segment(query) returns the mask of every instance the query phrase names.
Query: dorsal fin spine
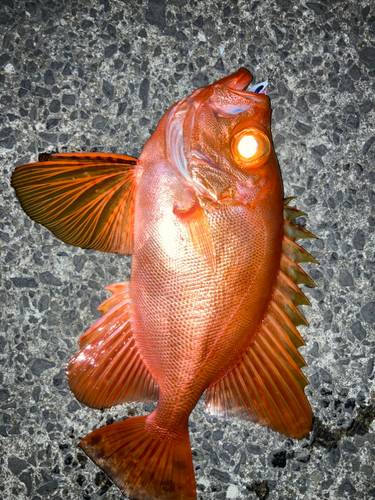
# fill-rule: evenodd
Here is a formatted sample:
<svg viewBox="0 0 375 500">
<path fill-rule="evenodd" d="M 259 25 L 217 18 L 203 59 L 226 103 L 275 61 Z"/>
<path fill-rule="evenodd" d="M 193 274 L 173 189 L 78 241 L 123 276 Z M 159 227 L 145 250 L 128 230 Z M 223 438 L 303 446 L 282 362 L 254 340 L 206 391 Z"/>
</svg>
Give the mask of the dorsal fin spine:
<svg viewBox="0 0 375 500">
<path fill-rule="evenodd" d="M 298 262 L 317 262 L 308 252 L 295 243 L 294 239 L 315 237 L 310 233 L 289 221 L 305 213 L 285 205 L 284 210 L 284 229 L 286 234 L 283 238 L 280 268 L 264 318 L 255 335 L 252 336 L 250 346 L 240 362 L 228 375 L 206 390 L 205 401 L 206 408 L 211 414 L 247 418 L 292 437 L 300 439 L 309 433 L 312 423 L 312 412 L 303 390 L 308 382 L 301 370 L 305 363 L 297 348 L 305 343 L 295 325 L 308 324 L 296 306 L 309 304 L 308 299 L 298 287 L 298 283 L 315 286 L 309 275 L 298 266 Z M 284 205 L 288 204 L 292 198 L 286 198 Z"/>
</svg>

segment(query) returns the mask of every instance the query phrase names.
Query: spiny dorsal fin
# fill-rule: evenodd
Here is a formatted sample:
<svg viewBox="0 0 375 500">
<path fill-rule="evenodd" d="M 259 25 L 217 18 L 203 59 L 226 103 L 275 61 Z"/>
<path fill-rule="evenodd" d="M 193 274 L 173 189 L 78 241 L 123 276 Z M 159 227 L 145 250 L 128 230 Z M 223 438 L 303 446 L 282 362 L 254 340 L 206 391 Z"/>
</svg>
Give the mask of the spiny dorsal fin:
<svg viewBox="0 0 375 500">
<path fill-rule="evenodd" d="M 318 263 L 315 258 L 309 254 L 306 250 L 301 247 L 288 237 L 284 235 L 282 246 L 282 252 L 288 257 L 296 263 L 303 263 L 307 262 L 319 264 Z"/>
<path fill-rule="evenodd" d="M 284 199 L 284 235 L 282 247 L 282 254 L 280 264 L 280 271 L 278 275 L 272 299 L 287 314 L 294 325 L 308 324 L 302 315 L 298 310 L 296 306 L 303 305 L 310 305 L 310 303 L 302 291 L 298 288 L 297 284 L 307 284 L 315 287 L 315 284 L 307 274 L 297 264 L 301 262 L 312 262 L 316 263 L 316 260 L 305 250 L 296 243 L 295 240 L 309 238 L 316 238 L 311 232 L 289 221 L 299 216 L 307 214 L 287 205 L 294 197 Z"/>
<path fill-rule="evenodd" d="M 220 381 L 206 390 L 205 397 L 205 406 L 207 411 L 215 415 L 236 416 L 252 420 L 291 437 L 298 438 L 305 437 L 311 429 L 312 421 L 312 411 L 303 390 L 308 382 L 300 369 L 305 363 L 297 348 L 305 343 L 295 326 L 308 324 L 296 306 L 308 305 L 309 301 L 297 286 L 298 283 L 316 285 L 298 265 L 297 262 L 316 262 L 312 256 L 292 240 L 314 236 L 288 221 L 305 214 L 289 207 L 284 206 L 284 212 L 286 231 L 287 235 L 283 238 L 280 268 L 266 314 L 244 357 L 236 368 Z M 293 198 L 288 198 L 284 201 L 285 205 Z"/>
<path fill-rule="evenodd" d="M 298 217 L 307 215 L 305 212 L 298 210 L 293 207 L 285 206 L 283 210 L 283 214 L 284 220 L 290 221 L 293 220 Z"/>
<path fill-rule="evenodd" d="M 284 198 L 283 203 L 284 206 L 288 205 L 290 202 L 291 201 L 296 198 L 294 197 L 296 196 L 292 196 L 290 197 Z"/>
<path fill-rule="evenodd" d="M 313 234 L 301 227 L 292 223 L 287 220 L 284 220 L 284 234 L 294 241 L 301 239 L 312 238 L 316 238 Z"/>
<path fill-rule="evenodd" d="M 293 343 L 296 348 L 306 344 L 305 343 L 301 335 L 291 320 L 283 310 L 272 300 L 271 300 L 267 311 L 266 318 L 270 318 L 271 317 L 282 327 L 284 331 L 289 337 Z"/>
<path fill-rule="evenodd" d="M 306 326 L 308 324 L 306 320 L 302 314 L 297 308 L 291 299 L 284 294 L 276 285 L 273 294 L 272 299 L 287 315 L 295 326 L 304 325 Z"/>
<path fill-rule="evenodd" d="M 281 271 L 282 271 L 287 275 L 297 284 L 309 285 L 310 286 L 315 287 L 316 285 L 313 280 L 309 277 L 307 273 L 300 268 L 296 262 L 289 257 L 284 253 L 282 253 L 280 267 Z"/>
<path fill-rule="evenodd" d="M 309 301 L 305 295 L 298 287 L 291 278 L 287 276 L 284 272 L 280 270 L 277 278 L 276 285 L 280 290 L 285 295 L 297 306 L 302 305 L 311 305 Z"/>
</svg>

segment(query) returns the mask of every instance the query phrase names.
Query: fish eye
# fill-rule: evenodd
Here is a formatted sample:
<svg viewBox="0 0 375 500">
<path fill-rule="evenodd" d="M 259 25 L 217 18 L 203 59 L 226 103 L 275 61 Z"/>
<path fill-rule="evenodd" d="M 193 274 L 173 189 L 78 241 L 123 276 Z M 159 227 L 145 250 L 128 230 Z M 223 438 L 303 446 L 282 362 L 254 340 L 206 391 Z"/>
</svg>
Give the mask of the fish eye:
<svg viewBox="0 0 375 500">
<path fill-rule="evenodd" d="M 253 135 L 244 135 L 239 141 L 237 145 L 238 152 L 240 156 L 246 159 L 249 159 L 255 155 L 257 150 L 258 150 L 258 143 L 256 139 Z"/>
<path fill-rule="evenodd" d="M 236 162 L 241 166 L 248 168 L 253 168 L 259 166 L 260 160 L 264 161 L 270 151 L 270 142 L 266 134 L 257 128 L 248 128 L 234 135 L 231 146 L 233 156 Z"/>
</svg>

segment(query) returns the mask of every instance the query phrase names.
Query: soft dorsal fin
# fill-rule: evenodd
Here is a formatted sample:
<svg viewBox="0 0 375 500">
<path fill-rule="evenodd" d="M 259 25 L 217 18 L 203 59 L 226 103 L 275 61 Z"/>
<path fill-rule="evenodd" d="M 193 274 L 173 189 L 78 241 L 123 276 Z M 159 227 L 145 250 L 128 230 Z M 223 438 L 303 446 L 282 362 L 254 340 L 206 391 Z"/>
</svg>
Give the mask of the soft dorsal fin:
<svg viewBox="0 0 375 500">
<path fill-rule="evenodd" d="M 312 417 L 311 409 L 303 390 L 307 382 L 296 361 L 300 361 L 296 355 L 292 358 L 278 337 L 283 335 L 282 330 L 272 331 L 266 326 L 262 325 L 254 340 L 239 365 L 223 379 L 206 391 L 205 400 L 206 409 L 213 415 L 235 416 L 248 419 L 291 437 L 300 439 L 306 436 L 311 429 Z"/>
<path fill-rule="evenodd" d="M 31 218 L 45 226 L 59 238 L 70 245 L 129 255 L 133 249 L 133 223 L 136 159 L 126 156 L 103 153 L 87 153 L 45 154 L 39 156 L 40 162 L 22 165 L 16 168 L 12 177 L 12 184 L 24 210 Z"/>
<path fill-rule="evenodd" d="M 298 262 L 317 262 L 311 256 L 291 239 L 314 236 L 288 221 L 300 215 L 306 215 L 291 207 L 285 206 L 292 198 L 284 200 L 284 227 L 288 236 L 284 236 L 280 268 L 268 309 L 243 359 L 227 376 L 205 391 L 205 406 L 208 412 L 215 415 L 234 416 L 245 418 L 269 427 L 288 436 L 300 439 L 307 435 L 312 426 L 312 411 L 303 390 L 308 383 L 300 368 L 306 364 L 297 349 L 303 341 L 295 325 L 308 324 L 296 306 L 309 304 L 308 300 L 295 284 L 302 283 L 315 286 L 313 282 L 303 270 L 298 266 Z"/>
</svg>

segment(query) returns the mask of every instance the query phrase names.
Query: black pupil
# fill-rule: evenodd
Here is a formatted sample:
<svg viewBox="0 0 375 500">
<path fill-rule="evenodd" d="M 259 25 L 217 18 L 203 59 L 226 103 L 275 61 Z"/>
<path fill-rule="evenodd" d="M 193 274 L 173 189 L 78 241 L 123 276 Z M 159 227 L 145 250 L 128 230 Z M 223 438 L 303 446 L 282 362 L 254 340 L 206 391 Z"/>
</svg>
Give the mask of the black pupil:
<svg viewBox="0 0 375 500">
<path fill-rule="evenodd" d="M 261 85 L 255 90 L 255 93 L 259 93 L 264 87 L 265 86 Z"/>
</svg>

